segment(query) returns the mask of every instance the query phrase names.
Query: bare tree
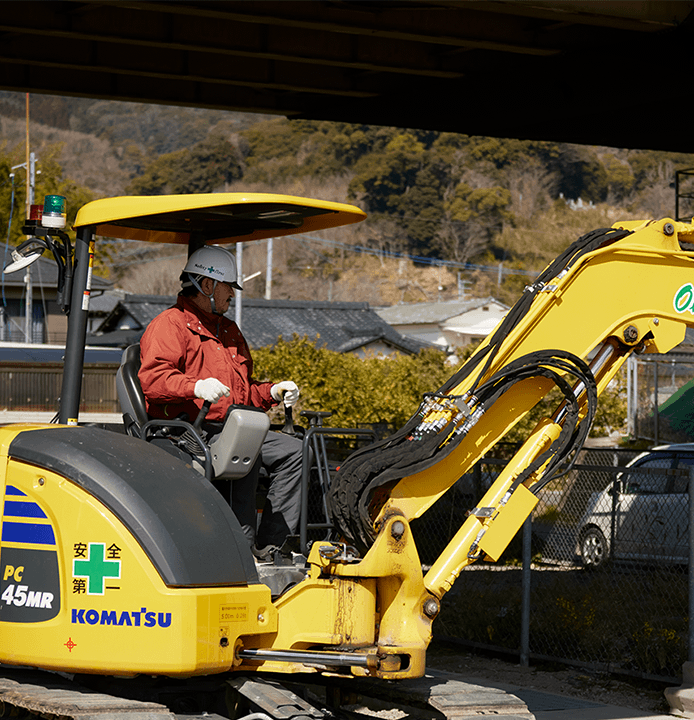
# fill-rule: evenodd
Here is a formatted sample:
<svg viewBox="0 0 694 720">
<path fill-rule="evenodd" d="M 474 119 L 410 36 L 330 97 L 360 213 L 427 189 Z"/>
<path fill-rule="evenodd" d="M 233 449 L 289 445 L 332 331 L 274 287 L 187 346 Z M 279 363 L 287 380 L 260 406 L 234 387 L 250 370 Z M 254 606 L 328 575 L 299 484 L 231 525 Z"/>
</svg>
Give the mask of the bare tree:
<svg viewBox="0 0 694 720">
<path fill-rule="evenodd" d="M 484 251 L 488 244 L 488 234 L 486 229 L 474 219 L 464 222 L 453 220 L 450 212 L 446 211 L 437 231 L 434 244 L 441 252 L 443 256 L 461 263 L 467 262 Z"/>
<path fill-rule="evenodd" d="M 672 185 L 675 174 L 674 165 L 669 159 L 658 164 L 657 168 L 650 171 L 648 175 L 648 184 L 639 194 L 636 201 L 636 207 L 647 213 L 650 218 L 660 218 L 674 214 L 674 191 Z"/>
<path fill-rule="evenodd" d="M 176 295 L 181 287 L 179 278 L 186 261 L 186 253 L 182 252 L 178 256 L 161 257 L 149 260 L 145 260 L 129 266 L 118 283 L 121 288 L 130 293 L 160 295 Z"/>
<path fill-rule="evenodd" d="M 537 164 L 525 164 L 518 166 L 514 166 L 509 169 L 506 176 L 509 189 L 511 193 L 511 199 L 510 212 L 515 216 L 525 219 L 530 219 L 539 211 L 546 209 L 549 205 L 556 191 L 557 183 L 557 176 Z"/>
</svg>

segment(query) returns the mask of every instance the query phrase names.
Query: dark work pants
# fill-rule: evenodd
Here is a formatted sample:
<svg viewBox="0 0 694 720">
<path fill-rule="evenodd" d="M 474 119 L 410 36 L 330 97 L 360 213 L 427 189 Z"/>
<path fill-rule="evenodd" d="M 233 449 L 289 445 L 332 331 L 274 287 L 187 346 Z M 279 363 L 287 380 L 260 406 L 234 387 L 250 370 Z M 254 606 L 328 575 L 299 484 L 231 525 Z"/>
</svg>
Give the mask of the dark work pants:
<svg viewBox="0 0 694 720">
<path fill-rule="evenodd" d="M 302 441 L 294 436 L 272 431 L 267 433 L 258 461 L 251 472 L 243 478 L 231 480 L 231 507 L 250 543 L 261 549 L 269 545 L 281 546 L 287 536 L 296 533 L 300 516 L 300 501 Z M 270 476 L 270 484 L 260 524 L 256 533 L 256 493 L 259 469 L 262 464 Z"/>
</svg>

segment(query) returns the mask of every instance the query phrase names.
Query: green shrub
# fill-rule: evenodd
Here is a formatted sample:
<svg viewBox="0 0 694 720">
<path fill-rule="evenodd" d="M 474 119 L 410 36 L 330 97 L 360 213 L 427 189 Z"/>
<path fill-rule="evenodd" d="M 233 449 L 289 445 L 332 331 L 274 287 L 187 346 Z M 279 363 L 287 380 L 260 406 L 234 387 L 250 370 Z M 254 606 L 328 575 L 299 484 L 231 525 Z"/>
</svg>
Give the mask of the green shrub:
<svg viewBox="0 0 694 720">
<path fill-rule="evenodd" d="M 352 354 L 341 354 L 318 346 L 320 339 L 316 342 L 295 336 L 290 342 L 280 338 L 274 346 L 253 350 L 256 379 L 278 381 L 290 379 L 297 383 L 301 391 L 295 419 L 301 410 L 326 410 L 334 413 L 325 424 L 334 427 L 356 427 L 365 423 L 384 423 L 394 428 L 401 427 L 417 409 L 424 393 L 438 389 L 454 370 L 445 364 L 446 354 L 438 350 L 425 350 L 414 356 L 401 355 L 394 357 L 370 356 L 363 360 Z"/>
</svg>

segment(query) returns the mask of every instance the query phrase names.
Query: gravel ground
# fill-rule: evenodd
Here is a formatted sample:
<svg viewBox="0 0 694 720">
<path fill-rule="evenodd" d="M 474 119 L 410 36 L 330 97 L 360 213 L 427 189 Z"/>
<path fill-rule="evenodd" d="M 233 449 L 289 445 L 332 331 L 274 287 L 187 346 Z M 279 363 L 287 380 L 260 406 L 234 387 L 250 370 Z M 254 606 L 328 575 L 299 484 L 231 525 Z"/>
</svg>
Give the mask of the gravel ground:
<svg viewBox="0 0 694 720">
<path fill-rule="evenodd" d="M 667 714 L 670 709 L 663 695 L 665 685 L 642 680 L 618 678 L 609 674 L 574 668 L 556 664 L 534 663 L 528 668 L 522 667 L 516 662 L 482 654 L 463 651 L 449 645 L 434 642 L 427 652 L 427 667 L 457 673 L 474 682 L 475 678 L 493 683 L 522 686 L 544 692 L 581 698 L 610 705 L 633 708 L 649 712 Z"/>
</svg>

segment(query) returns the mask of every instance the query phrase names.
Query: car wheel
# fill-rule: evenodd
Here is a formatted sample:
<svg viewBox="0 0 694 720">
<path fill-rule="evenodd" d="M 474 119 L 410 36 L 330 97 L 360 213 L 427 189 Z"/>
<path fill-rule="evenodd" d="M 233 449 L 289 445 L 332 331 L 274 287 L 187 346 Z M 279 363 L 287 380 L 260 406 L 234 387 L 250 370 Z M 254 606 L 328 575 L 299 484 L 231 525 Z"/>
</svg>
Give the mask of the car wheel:
<svg viewBox="0 0 694 720">
<path fill-rule="evenodd" d="M 608 559 L 608 547 L 606 539 L 601 530 L 596 527 L 590 527 L 582 533 L 580 543 L 580 552 L 582 564 L 586 568 L 596 569 L 605 565 Z"/>
</svg>

